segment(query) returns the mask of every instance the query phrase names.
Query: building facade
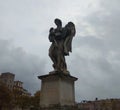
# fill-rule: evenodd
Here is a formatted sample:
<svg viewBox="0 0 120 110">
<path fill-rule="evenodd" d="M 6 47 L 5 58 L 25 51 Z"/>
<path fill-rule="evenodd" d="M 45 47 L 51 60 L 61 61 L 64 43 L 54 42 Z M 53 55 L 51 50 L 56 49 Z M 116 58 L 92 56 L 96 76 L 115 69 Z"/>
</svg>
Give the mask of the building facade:
<svg viewBox="0 0 120 110">
<path fill-rule="evenodd" d="M 21 96 L 22 95 L 27 96 L 31 96 L 31 95 L 27 90 L 23 88 L 23 82 L 18 80 L 17 81 L 13 80 L 15 79 L 15 74 L 8 72 L 4 72 L 6 73 L 1 73 L 0 77 L 0 81 L 5 85 L 6 85 L 6 86 L 9 90 L 13 91 L 16 96 Z"/>
<path fill-rule="evenodd" d="M 6 85 L 10 90 L 13 90 L 14 82 L 15 74 L 8 72 L 4 73 L 1 73 L 0 79 L 2 83 Z"/>
<path fill-rule="evenodd" d="M 120 110 L 120 99 L 105 99 L 101 100 L 89 101 L 85 101 L 78 104 L 78 108 L 81 110 Z"/>
<path fill-rule="evenodd" d="M 23 94 L 21 95 L 30 97 L 31 95 L 32 94 L 27 91 L 29 90 L 23 89 Z"/>
<path fill-rule="evenodd" d="M 23 82 L 19 81 L 14 81 L 13 91 L 18 95 L 21 96 L 23 92 Z"/>
</svg>

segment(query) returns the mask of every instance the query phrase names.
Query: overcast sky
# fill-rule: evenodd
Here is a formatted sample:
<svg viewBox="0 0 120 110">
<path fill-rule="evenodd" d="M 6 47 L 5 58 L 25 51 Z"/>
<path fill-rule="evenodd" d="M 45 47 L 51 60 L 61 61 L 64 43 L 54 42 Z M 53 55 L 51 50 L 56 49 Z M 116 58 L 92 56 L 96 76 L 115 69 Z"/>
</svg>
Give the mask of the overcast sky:
<svg viewBox="0 0 120 110">
<path fill-rule="evenodd" d="M 49 42 L 48 37 L 50 27 L 55 27 L 54 22 L 54 18 L 60 18 L 63 22 L 63 26 L 67 24 L 67 22 L 71 21 L 75 23 L 76 27 L 76 35 L 73 40 L 73 51 L 67 59 L 68 70 L 69 70 L 71 75 L 78 77 L 78 82 L 77 80 L 75 84 L 76 96 L 76 101 L 87 100 L 94 100 L 97 96 L 99 99 L 108 98 L 120 98 L 120 36 L 120 0 L 0 0 L 0 73 L 5 72 L 11 72 L 15 74 L 15 80 L 20 80 L 24 82 L 24 87 L 33 93 L 40 88 L 40 80 L 36 79 L 38 75 L 44 75 L 48 73 L 53 70 L 52 66 L 52 62 L 48 56 L 48 50 L 51 43 Z"/>
</svg>

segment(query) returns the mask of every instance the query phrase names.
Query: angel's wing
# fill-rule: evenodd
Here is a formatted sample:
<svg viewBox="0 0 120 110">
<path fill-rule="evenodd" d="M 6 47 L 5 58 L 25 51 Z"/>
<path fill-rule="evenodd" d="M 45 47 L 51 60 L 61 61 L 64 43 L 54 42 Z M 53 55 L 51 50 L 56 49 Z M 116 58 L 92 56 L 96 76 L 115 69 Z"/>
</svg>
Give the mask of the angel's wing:
<svg viewBox="0 0 120 110">
<path fill-rule="evenodd" d="M 67 31 L 66 37 L 64 43 L 64 49 L 65 55 L 69 55 L 69 52 L 72 52 L 72 40 L 75 35 L 76 31 L 75 26 L 72 22 L 68 22 L 68 23 L 65 27 Z"/>
</svg>

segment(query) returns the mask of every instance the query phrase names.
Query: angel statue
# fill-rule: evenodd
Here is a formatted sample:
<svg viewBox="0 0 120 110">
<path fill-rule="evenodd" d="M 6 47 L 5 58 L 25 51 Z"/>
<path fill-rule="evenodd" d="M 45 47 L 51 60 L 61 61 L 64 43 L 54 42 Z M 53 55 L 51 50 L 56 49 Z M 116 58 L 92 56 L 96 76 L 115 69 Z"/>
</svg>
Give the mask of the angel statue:
<svg viewBox="0 0 120 110">
<path fill-rule="evenodd" d="M 67 65 L 65 60 L 65 56 L 68 56 L 70 51 L 71 53 L 72 51 L 72 40 L 75 35 L 76 31 L 75 29 L 75 25 L 71 22 L 68 22 L 67 26 L 66 24 L 65 27 L 62 27 L 62 21 L 60 19 L 56 18 L 54 21 L 54 23 L 55 23 L 57 27 L 55 28 L 51 27 L 49 31 L 49 41 L 52 42 L 52 43 L 49 49 L 49 56 L 51 59 L 53 63 L 53 65 L 54 71 L 52 72 L 60 72 L 65 74 L 69 74 L 69 71 L 67 69 Z"/>
</svg>

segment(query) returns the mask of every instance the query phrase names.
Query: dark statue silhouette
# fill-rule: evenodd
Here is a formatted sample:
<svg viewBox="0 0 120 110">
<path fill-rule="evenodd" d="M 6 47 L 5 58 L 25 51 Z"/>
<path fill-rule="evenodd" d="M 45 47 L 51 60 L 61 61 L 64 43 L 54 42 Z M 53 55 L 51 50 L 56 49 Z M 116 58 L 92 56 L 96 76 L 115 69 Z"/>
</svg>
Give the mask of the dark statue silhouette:
<svg viewBox="0 0 120 110">
<path fill-rule="evenodd" d="M 55 19 L 54 23 L 55 23 L 57 27 L 55 28 L 51 27 L 49 31 L 49 41 L 52 42 L 52 43 L 49 49 L 49 55 L 52 61 L 53 61 L 53 65 L 54 71 L 52 72 L 60 72 L 65 74 L 69 74 L 68 70 L 67 69 L 67 65 L 65 60 L 65 56 L 68 56 L 70 51 L 71 53 L 72 51 L 72 40 L 74 35 L 75 37 L 76 29 L 75 31 L 75 26 L 72 22 L 68 22 L 67 26 L 66 24 L 65 27 L 62 27 L 62 21 L 59 19 Z"/>
</svg>

